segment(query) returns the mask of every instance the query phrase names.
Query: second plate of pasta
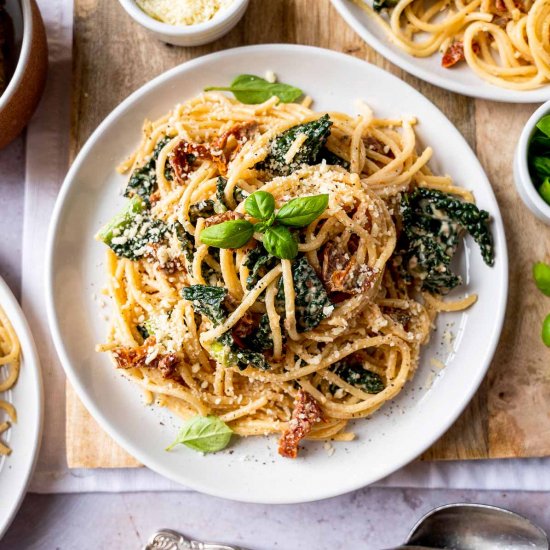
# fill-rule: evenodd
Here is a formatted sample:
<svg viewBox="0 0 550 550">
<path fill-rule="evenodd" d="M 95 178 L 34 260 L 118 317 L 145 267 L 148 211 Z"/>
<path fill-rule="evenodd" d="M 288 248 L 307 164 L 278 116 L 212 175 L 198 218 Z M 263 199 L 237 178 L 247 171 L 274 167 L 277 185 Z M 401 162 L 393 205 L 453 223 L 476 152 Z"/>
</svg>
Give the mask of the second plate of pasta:
<svg viewBox="0 0 550 550">
<path fill-rule="evenodd" d="M 181 483 L 218 496 L 261 502 L 295 502 L 328 497 L 371 483 L 412 460 L 448 428 L 480 384 L 498 340 L 505 307 L 507 262 L 501 217 L 492 190 L 476 158 L 456 129 L 431 103 L 390 74 L 348 56 L 302 46 L 261 46 L 232 50 L 192 61 L 155 79 L 119 106 L 96 131 L 73 165 L 61 192 L 50 236 L 49 310 L 55 343 L 70 380 L 93 415 L 118 442 L 149 467 Z"/>
<path fill-rule="evenodd" d="M 513 2 L 508 0 L 475 0 L 471 2 L 440 2 L 373 0 L 331 0 L 335 8 L 351 27 L 372 47 L 389 60 L 407 72 L 430 83 L 460 94 L 498 101 L 530 103 L 546 101 L 550 94 L 550 44 L 548 36 L 550 21 L 550 0 Z"/>
</svg>

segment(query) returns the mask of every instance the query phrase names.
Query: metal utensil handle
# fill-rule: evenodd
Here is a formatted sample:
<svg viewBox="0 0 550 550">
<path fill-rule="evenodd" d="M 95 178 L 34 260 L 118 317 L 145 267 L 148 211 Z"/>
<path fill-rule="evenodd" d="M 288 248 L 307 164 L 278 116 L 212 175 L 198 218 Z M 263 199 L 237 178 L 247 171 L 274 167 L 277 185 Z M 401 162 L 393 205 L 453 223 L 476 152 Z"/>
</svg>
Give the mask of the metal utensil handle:
<svg viewBox="0 0 550 550">
<path fill-rule="evenodd" d="M 162 529 L 153 534 L 144 548 L 144 550 L 247 550 L 239 547 L 202 542 L 188 539 L 178 532 L 168 529 Z"/>
</svg>

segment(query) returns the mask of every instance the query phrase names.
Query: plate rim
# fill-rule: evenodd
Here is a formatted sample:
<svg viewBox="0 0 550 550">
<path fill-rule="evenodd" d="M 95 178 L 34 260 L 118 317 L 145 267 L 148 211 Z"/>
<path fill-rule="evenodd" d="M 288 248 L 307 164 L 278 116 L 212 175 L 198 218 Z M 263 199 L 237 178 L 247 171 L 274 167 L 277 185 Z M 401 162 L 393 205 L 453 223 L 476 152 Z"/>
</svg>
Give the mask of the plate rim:
<svg viewBox="0 0 550 550">
<path fill-rule="evenodd" d="M 31 397 L 35 399 L 38 405 L 37 410 L 38 414 L 33 426 L 34 441 L 31 454 L 31 459 L 26 465 L 24 474 L 19 485 L 19 492 L 12 501 L 8 501 L 9 508 L 4 523 L 0 525 L 0 541 L 7 531 L 14 519 L 23 501 L 37 464 L 42 441 L 44 414 L 44 393 L 41 366 L 36 344 L 26 317 L 19 303 L 8 285 L 0 274 L 0 302 L 11 323 L 21 325 L 23 332 L 16 332 L 21 345 L 24 368 L 28 368 L 34 375 L 34 387 L 28 388 L 34 393 Z"/>
<path fill-rule="evenodd" d="M 328 49 L 305 45 L 285 44 L 263 44 L 232 48 L 194 58 L 172 68 L 157 76 L 133 92 L 108 114 L 87 140 L 75 159 L 64 180 L 55 204 L 48 231 L 46 255 L 46 305 L 49 328 L 56 351 L 67 377 L 80 399 L 101 428 L 129 453 L 150 469 L 177 483 L 213 496 L 244 502 L 271 504 L 289 504 L 315 501 L 333 497 L 353 491 L 371 484 L 402 468 L 419 456 L 447 431 L 460 415 L 478 389 L 489 367 L 500 339 L 506 311 L 508 291 L 508 256 L 502 216 L 491 184 L 477 156 L 456 127 L 437 106 L 407 83 L 383 69 L 356 57 Z M 471 154 L 471 161 L 484 177 L 489 191 L 497 204 L 498 215 L 494 217 L 497 229 L 501 235 L 499 253 L 503 263 L 502 286 L 496 320 L 487 351 L 487 360 L 479 369 L 468 392 L 463 395 L 456 412 L 449 421 L 435 430 L 420 450 L 404 453 L 398 464 L 385 469 L 377 478 L 366 482 L 362 479 L 343 484 L 336 490 L 311 490 L 307 496 L 292 495 L 282 498 L 257 496 L 253 494 L 230 496 L 225 490 L 209 487 L 193 480 L 176 478 L 170 468 L 152 459 L 137 447 L 119 430 L 111 424 L 89 395 L 76 372 L 72 367 L 68 352 L 64 345 L 54 298 L 54 264 L 55 240 L 67 196 L 72 187 L 79 185 L 75 177 L 91 149 L 113 122 L 129 110 L 140 97 L 181 71 L 185 72 L 212 60 L 239 54 L 245 56 L 251 52 L 268 52 L 273 55 L 278 50 L 286 50 L 301 54 L 316 53 L 331 57 L 335 60 L 345 58 L 361 68 L 366 64 L 372 71 L 383 73 L 398 81 L 409 93 L 417 95 L 432 106 L 449 124 L 449 131 L 454 131 Z"/>
<path fill-rule="evenodd" d="M 547 101 L 550 97 L 550 83 L 540 88 L 528 91 L 514 90 L 496 86 L 486 82 L 478 76 L 480 83 L 489 84 L 489 88 L 479 88 L 458 82 L 454 84 L 432 72 L 416 64 L 414 56 L 402 57 L 370 31 L 368 27 L 359 21 L 346 4 L 350 0 L 330 0 L 335 9 L 344 20 L 364 42 L 397 67 L 418 78 L 442 89 L 476 99 L 481 99 L 507 103 L 528 103 L 535 104 Z"/>
</svg>

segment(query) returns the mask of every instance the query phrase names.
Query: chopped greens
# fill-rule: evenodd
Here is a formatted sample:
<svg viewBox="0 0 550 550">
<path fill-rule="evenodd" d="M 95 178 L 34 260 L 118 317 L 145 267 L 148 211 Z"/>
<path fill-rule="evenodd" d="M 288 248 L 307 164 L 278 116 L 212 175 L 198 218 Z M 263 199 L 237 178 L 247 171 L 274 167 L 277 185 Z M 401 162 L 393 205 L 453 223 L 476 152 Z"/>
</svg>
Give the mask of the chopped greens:
<svg viewBox="0 0 550 550">
<path fill-rule="evenodd" d="M 274 138 L 270 145 L 270 150 L 266 158 L 260 163 L 256 165 L 257 169 L 269 171 L 278 176 L 287 176 L 304 164 L 311 165 L 318 164 L 321 160 L 322 155 L 325 151 L 324 148 L 329 135 L 332 124 L 327 113 L 317 120 L 298 125 L 288 129 L 278 136 Z M 299 149 L 290 163 L 284 159 L 297 137 L 302 134 L 306 135 L 306 139 Z"/>
<path fill-rule="evenodd" d="M 223 358 L 222 364 L 231 365 L 235 365 L 241 370 L 245 370 L 249 365 L 262 370 L 269 370 L 270 366 L 268 362 L 262 353 L 256 352 L 249 349 L 239 347 L 236 343 L 230 330 L 221 336 L 214 345 L 222 346 L 222 348 L 217 347 Z"/>
<path fill-rule="evenodd" d="M 189 219 L 192 225 L 196 225 L 199 218 L 208 218 L 216 214 L 216 201 L 210 199 L 206 199 L 190 205 L 188 213 L 189 213 Z"/>
<path fill-rule="evenodd" d="M 260 320 L 258 327 L 252 336 L 247 339 L 246 342 L 249 348 L 254 349 L 258 349 L 262 351 L 266 351 L 273 348 L 273 341 L 268 314 L 263 314 Z"/>
<path fill-rule="evenodd" d="M 161 220 L 151 218 L 145 211 L 145 202 L 138 196 L 134 196 L 122 211 L 118 214 L 98 232 L 97 238 L 109 246 L 118 257 L 123 257 L 134 261 L 145 255 L 148 250 L 147 245 L 159 243 L 165 238 L 168 228 Z"/>
<path fill-rule="evenodd" d="M 143 339 L 145 341 L 150 335 L 145 324 L 141 324 L 143 325 L 136 325 L 136 329 L 137 331 Z"/>
<path fill-rule="evenodd" d="M 224 321 L 227 315 L 225 310 L 223 304 L 228 292 L 226 288 L 203 285 L 192 285 L 181 290 L 183 298 L 193 303 L 195 311 L 207 317 L 214 325 L 218 325 Z"/>
<path fill-rule="evenodd" d="M 318 326 L 320 322 L 331 314 L 334 307 L 330 301 L 323 285 L 312 266 L 308 262 L 306 257 L 303 256 L 293 262 L 292 269 L 295 294 L 296 321 L 298 332 L 304 332 L 312 329 Z M 282 278 L 279 285 L 282 290 Z"/>
<path fill-rule="evenodd" d="M 263 246 L 257 246 L 248 252 L 243 263 L 249 270 L 249 274 L 246 281 L 248 290 L 254 287 L 258 281 L 277 265 L 277 258 L 268 253 Z"/>
<path fill-rule="evenodd" d="M 400 243 L 403 266 L 409 275 L 420 280 L 424 290 L 438 294 L 445 294 L 461 283 L 461 278 L 451 271 L 450 264 L 464 230 L 468 231 L 479 245 L 485 263 L 491 266 L 494 262 L 494 254 L 492 238 L 488 224 L 489 215 L 486 211 L 478 209 L 475 204 L 465 202 L 443 192 L 424 188 L 418 188 L 411 193 L 404 194 L 401 203 L 403 232 Z"/>
<path fill-rule="evenodd" d="M 324 160 L 328 165 L 336 166 L 340 166 L 349 171 L 350 166 L 350 162 L 342 158 L 325 147 L 321 151 L 320 156 L 318 160 L 320 162 Z"/>
<path fill-rule="evenodd" d="M 140 196 L 148 205 L 151 194 L 157 190 L 156 163 L 159 153 L 170 140 L 169 136 L 164 136 L 157 144 L 154 149 L 150 159 L 142 166 L 135 169 L 131 175 L 126 188 L 123 195 L 127 197 Z M 168 179 L 172 179 L 171 169 L 167 168 L 164 176 Z"/>
<path fill-rule="evenodd" d="M 215 205 L 216 212 L 221 213 L 226 211 L 230 209 L 229 205 L 226 203 L 225 192 L 225 187 L 227 183 L 227 179 L 220 175 L 217 180 L 216 189 L 216 198 L 219 204 Z M 233 197 L 236 203 L 238 204 L 246 199 L 250 194 L 238 186 L 235 186 L 233 193 Z"/>
<path fill-rule="evenodd" d="M 216 189 L 216 196 L 218 204 L 217 205 L 217 213 L 222 213 L 228 210 L 229 206 L 226 203 L 225 192 L 225 187 L 227 183 L 227 179 L 221 176 L 219 176 L 217 180 Z"/>
<path fill-rule="evenodd" d="M 379 393 L 385 389 L 384 383 L 381 377 L 375 372 L 365 369 L 361 363 L 348 363 L 344 360 L 334 364 L 330 369 L 332 371 L 349 384 L 356 387 L 361 390 L 371 394 L 375 394 Z M 337 386 L 331 384 L 331 394 L 337 390 Z"/>
<path fill-rule="evenodd" d="M 175 221 L 172 227 L 180 244 L 182 250 L 188 263 L 192 265 L 194 253 L 194 247 L 193 236 L 185 230 L 182 224 L 178 221 Z"/>
<path fill-rule="evenodd" d="M 373 5 L 374 10 L 378 12 L 385 8 L 392 8 L 396 6 L 398 2 L 398 0 L 374 0 Z"/>
</svg>

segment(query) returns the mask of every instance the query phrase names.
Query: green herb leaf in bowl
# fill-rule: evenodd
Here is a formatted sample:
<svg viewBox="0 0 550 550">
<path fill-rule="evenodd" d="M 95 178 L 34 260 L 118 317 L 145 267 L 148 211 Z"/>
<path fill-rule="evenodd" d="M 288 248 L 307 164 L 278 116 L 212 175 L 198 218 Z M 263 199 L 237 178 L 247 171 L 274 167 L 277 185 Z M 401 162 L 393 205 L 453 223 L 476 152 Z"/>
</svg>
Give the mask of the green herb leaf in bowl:
<svg viewBox="0 0 550 550">
<path fill-rule="evenodd" d="M 540 119 L 536 125 L 537 129 L 539 130 L 548 137 L 550 137 L 550 115 L 546 115 Z"/>
<path fill-rule="evenodd" d="M 223 450 L 229 443 L 233 432 L 224 422 L 214 415 L 207 416 L 196 416 L 186 421 L 182 427 L 176 439 L 166 450 L 168 451 L 174 448 L 177 444 L 182 444 L 196 451 L 207 453 Z"/>
<path fill-rule="evenodd" d="M 538 262 L 533 265 L 533 277 L 535 281 L 537 288 L 546 295 L 550 297 L 550 265 L 543 262 Z"/>
<path fill-rule="evenodd" d="M 232 92 L 237 100 L 245 104 L 258 104 L 263 103 L 275 95 L 284 103 L 291 103 L 295 101 L 303 94 L 302 90 L 293 86 L 284 83 L 270 82 L 256 75 L 243 74 L 236 77 L 233 81 L 230 86 L 212 86 L 205 88 L 205 91 L 227 91 Z"/>
<path fill-rule="evenodd" d="M 538 191 L 542 198 L 549 204 L 550 204 L 550 177 L 546 177 L 543 182 L 538 188 Z"/>
<path fill-rule="evenodd" d="M 550 314 L 544 319 L 542 327 L 541 336 L 543 341 L 546 346 L 550 347 Z"/>
</svg>

